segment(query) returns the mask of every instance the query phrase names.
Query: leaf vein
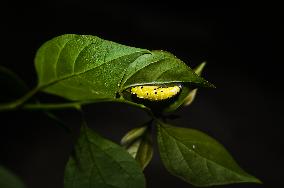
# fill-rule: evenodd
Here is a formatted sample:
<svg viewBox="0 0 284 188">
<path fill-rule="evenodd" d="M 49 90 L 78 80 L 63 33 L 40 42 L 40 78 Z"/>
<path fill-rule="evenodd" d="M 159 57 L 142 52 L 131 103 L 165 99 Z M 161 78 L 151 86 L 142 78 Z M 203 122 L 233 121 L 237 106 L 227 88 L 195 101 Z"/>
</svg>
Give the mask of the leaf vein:
<svg viewBox="0 0 284 188">
<path fill-rule="evenodd" d="M 61 49 L 60 49 L 56 60 L 53 68 L 54 69 L 55 77 L 58 78 L 57 72 L 57 68 L 58 66 L 59 60 L 62 54 L 62 51 L 66 48 L 67 44 L 71 42 L 77 38 L 78 38 L 78 36 L 74 36 L 76 37 L 70 39 L 65 43 L 64 44 Z"/>
</svg>

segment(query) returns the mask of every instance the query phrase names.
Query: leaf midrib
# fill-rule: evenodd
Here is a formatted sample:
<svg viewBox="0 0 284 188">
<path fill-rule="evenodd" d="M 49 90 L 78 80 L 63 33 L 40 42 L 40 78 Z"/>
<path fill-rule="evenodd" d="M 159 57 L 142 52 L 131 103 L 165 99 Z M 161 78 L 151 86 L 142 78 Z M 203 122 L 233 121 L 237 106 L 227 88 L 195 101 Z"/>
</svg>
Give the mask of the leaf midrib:
<svg viewBox="0 0 284 188">
<path fill-rule="evenodd" d="M 78 53 L 76 58 L 75 59 L 73 64 L 72 65 L 72 74 L 76 73 L 75 72 L 75 70 L 74 70 L 76 65 L 78 61 L 79 56 L 80 58 L 81 53 L 85 51 L 85 49 L 92 45 L 97 44 L 99 44 L 95 47 L 97 48 L 101 46 L 104 42 L 103 40 L 99 42 L 91 42 L 82 48 L 82 50 Z"/>
</svg>

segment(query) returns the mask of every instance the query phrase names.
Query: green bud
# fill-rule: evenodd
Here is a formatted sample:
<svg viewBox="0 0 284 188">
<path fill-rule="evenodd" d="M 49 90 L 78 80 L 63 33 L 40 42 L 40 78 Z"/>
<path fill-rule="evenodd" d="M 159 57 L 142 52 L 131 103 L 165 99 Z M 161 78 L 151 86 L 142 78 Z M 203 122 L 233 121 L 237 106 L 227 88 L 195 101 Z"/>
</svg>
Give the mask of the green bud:
<svg viewBox="0 0 284 188">
<path fill-rule="evenodd" d="M 147 129 L 147 126 L 145 126 L 141 127 L 135 128 L 131 130 L 127 133 L 125 135 L 121 140 L 121 145 L 125 146 L 129 144 L 135 140 L 143 135 Z"/>
</svg>

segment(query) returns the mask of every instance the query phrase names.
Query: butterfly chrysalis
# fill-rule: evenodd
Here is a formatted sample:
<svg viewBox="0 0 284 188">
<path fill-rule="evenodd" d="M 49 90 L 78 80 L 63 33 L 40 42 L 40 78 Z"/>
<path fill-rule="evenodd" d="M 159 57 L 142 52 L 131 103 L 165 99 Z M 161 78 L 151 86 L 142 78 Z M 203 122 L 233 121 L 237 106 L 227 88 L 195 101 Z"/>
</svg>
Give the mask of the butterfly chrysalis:
<svg viewBox="0 0 284 188">
<path fill-rule="evenodd" d="M 176 85 L 167 87 L 151 85 L 143 85 L 145 86 L 140 86 L 132 87 L 131 89 L 131 93 L 135 95 L 139 98 L 148 100 L 152 101 L 156 101 L 165 100 L 173 97 L 177 95 L 180 91 L 182 87 L 181 85 Z"/>
</svg>

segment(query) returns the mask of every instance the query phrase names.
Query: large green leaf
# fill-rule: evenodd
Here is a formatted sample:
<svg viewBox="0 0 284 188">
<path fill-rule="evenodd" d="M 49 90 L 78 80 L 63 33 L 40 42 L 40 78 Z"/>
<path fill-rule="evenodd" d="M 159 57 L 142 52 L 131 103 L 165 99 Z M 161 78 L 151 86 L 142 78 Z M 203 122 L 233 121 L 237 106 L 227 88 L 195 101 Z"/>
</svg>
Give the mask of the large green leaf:
<svg viewBox="0 0 284 188">
<path fill-rule="evenodd" d="M 70 158 L 66 167 L 65 174 L 65 188 L 145 188 L 145 182 L 142 170 L 137 162 L 121 147 L 103 138 L 90 129 L 83 125 L 79 138 L 75 147 L 75 152 Z"/>
<path fill-rule="evenodd" d="M 0 167 L 0 187 L 3 188 L 25 188 L 25 186 L 21 180 L 15 175 L 11 172 L 5 168 L 1 166 Z"/>
<path fill-rule="evenodd" d="M 158 127 L 158 142 L 160 155 L 165 166 L 170 173 L 196 186 L 206 186 L 228 184 L 245 182 L 260 183 L 260 181 L 242 170 L 223 146 L 216 141 L 216 140 L 201 132 L 193 129 L 174 127 L 167 124 L 160 125 Z"/>
<path fill-rule="evenodd" d="M 55 38 L 45 43 L 38 51 L 35 59 L 35 63 L 38 76 L 38 87 L 47 92 L 61 96 L 71 100 L 89 100 L 117 98 L 123 91 L 132 86 L 148 84 L 163 84 L 176 82 L 193 84 L 199 87 L 211 87 L 211 84 L 196 74 L 185 64 L 177 58 L 162 51 L 150 51 L 143 49 L 131 47 L 104 40 L 94 36 L 67 34 Z"/>
</svg>

